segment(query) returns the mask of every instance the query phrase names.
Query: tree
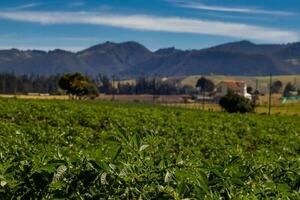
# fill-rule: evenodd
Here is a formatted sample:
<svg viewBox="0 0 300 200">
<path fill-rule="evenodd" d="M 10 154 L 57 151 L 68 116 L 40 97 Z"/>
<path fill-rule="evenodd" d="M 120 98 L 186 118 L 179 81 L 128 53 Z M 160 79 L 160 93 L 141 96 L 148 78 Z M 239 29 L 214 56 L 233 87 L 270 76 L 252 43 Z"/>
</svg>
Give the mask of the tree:
<svg viewBox="0 0 300 200">
<path fill-rule="evenodd" d="M 70 80 L 71 74 L 66 74 L 62 76 L 59 80 L 58 84 L 61 89 L 66 91 L 68 95 L 69 93 L 70 95 L 71 89 L 71 82 Z"/>
<path fill-rule="evenodd" d="M 83 75 L 79 73 L 75 73 L 73 74 L 66 74 L 61 77 L 59 81 L 59 87 L 67 92 L 67 94 L 70 94 L 75 95 L 81 98 L 83 96 L 94 95 L 98 95 L 98 91 L 96 87 L 90 80 L 88 77 Z"/>
<path fill-rule="evenodd" d="M 253 88 L 250 86 L 248 86 L 247 89 L 247 93 L 252 94 L 253 92 Z"/>
<path fill-rule="evenodd" d="M 202 91 L 200 92 L 211 92 L 213 91 L 215 86 L 213 82 L 210 80 L 204 77 L 202 77 L 197 81 L 196 85 L 196 88 L 198 88 Z"/>
<path fill-rule="evenodd" d="M 156 93 L 160 95 L 174 95 L 178 93 L 178 89 L 177 89 L 176 85 L 169 81 L 159 81 L 156 85 L 156 91 L 157 89 Z"/>
<path fill-rule="evenodd" d="M 97 89 L 96 85 L 92 84 L 88 84 L 88 86 L 86 88 L 85 94 L 86 94 L 92 99 L 96 98 L 99 94 L 98 87 Z"/>
<path fill-rule="evenodd" d="M 255 106 L 255 104 L 250 100 L 244 97 L 239 95 L 232 92 L 229 92 L 229 93 L 221 98 L 219 103 L 221 107 L 230 113 L 245 113 L 254 112 Z"/>
<path fill-rule="evenodd" d="M 118 83 L 118 88 L 119 94 L 134 94 L 135 92 L 135 85 L 129 84 L 131 83 L 126 83 L 124 84 Z"/>
<path fill-rule="evenodd" d="M 271 92 L 274 93 L 279 93 L 282 88 L 283 85 L 281 81 L 278 80 L 274 82 L 273 83 L 271 87 Z"/>
<path fill-rule="evenodd" d="M 145 77 L 139 77 L 136 81 L 136 93 L 139 94 L 153 94 L 153 92 L 155 88 L 154 78 L 153 80 L 152 78 L 152 80 Z"/>
<path fill-rule="evenodd" d="M 291 96 L 291 92 L 296 91 L 296 90 L 295 86 L 291 83 L 289 82 L 285 87 L 283 94 L 284 97 L 288 97 Z"/>
<path fill-rule="evenodd" d="M 100 86 L 99 84 L 99 90 L 101 93 L 108 94 L 112 93 L 113 88 L 112 83 L 109 78 L 110 77 L 108 77 L 104 75 L 99 74 L 100 84 L 99 82 Z"/>
<path fill-rule="evenodd" d="M 179 89 L 179 94 L 187 94 L 191 95 L 193 94 L 197 94 L 197 90 L 193 87 L 189 85 L 182 85 L 184 86 L 180 86 Z"/>
</svg>

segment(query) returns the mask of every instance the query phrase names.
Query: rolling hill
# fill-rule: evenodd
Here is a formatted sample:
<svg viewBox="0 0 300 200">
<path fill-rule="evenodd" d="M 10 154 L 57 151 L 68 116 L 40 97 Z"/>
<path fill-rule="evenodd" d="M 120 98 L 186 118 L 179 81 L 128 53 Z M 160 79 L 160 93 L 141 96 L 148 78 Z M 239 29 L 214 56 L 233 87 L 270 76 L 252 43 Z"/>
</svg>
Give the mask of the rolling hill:
<svg viewBox="0 0 300 200">
<path fill-rule="evenodd" d="M 187 76 L 200 74 L 211 75 L 215 74 L 222 75 L 236 75 L 259 76 L 271 74 L 278 75 L 300 74 L 300 43 L 282 44 L 266 44 L 260 45 L 247 41 L 238 41 L 240 42 L 229 43 L 205 49 L 197 50 L 187 50 L 185 51 L 173 48 L 162 49 L 152 52 L 142 45 L 136 42 L 132 42 L 118 43 L 108 42 L 94 46 L 79 52 L 72 52 L 61 50 L 46 51 L 32 50 L 23 51 L 16 49 L 4 50 L 0 50 L 0 72 L 10 72 L 18 74 L 33 74 L 46 75 L 69 72 L 81 72 L 93 75 L 100 73 L 108 75 L 117 75 L 121 77 L 134 77 L 144 75 L 181 76 Z"/>
</svg>

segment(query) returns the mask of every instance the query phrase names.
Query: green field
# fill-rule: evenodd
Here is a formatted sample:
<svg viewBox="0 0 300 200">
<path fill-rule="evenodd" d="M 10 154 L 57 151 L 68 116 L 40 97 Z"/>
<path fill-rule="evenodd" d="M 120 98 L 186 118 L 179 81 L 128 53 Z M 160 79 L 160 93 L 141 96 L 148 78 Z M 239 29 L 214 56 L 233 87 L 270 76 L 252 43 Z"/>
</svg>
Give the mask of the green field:
<svg viewBox="0 0 300 200">
<path fill-rule="evenodd" d="M 296 102 L 298 103 L 289 103 L 276 105 L 272 105 L 271 110 L 271 114 L 274 115 L 300 115 L 300 103 Z M 201 103 L 176 103 L 172 104 L 163 104 L 166 106 L 171 107 L 175 107 L 191 109 L 199 110 L 203 110 L 203 104 Z M 222 110 L 221 106 L 217 104 L 205 104 L 204 106 L 204 110 L 208 111 L 221 112 Z M 264 104 L 266 105 L 260 105 L 256 106 L 255 111 L 256 114 L 266 114 L 269 112 L 269 108 L 268 104 Z"/>
<path fill-rule="evenodd" d="M 203 112 L 196 110 L 139 104 L 122 104 L 105 102 L 73 101 L 0 99 L 0 199 L 193 199 L 300 199 L 300 118 L 296 116 L 271 116 L 251 114 L 247 115 Z"/>
</svg>

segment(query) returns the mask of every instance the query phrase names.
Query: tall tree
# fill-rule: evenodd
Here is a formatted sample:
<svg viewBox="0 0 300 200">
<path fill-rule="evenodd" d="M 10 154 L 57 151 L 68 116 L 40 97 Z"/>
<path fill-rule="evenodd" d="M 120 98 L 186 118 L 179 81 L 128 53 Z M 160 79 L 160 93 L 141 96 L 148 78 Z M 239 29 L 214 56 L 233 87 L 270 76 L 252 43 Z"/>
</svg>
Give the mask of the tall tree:
<svg viewBox="0 0 300 200">
<path fill-rule="evenodd" d="M 291 83 L 289 82 L 285 87 L 283 94 L 283 96 L 287 97 L 291 96 L 291 92 L 295 92 L 296 90 L 295 86 Z"/>
<path fill-rule="evenodd" d="M 79 73 L 76 73 L 72 74 L 66 74 L 61 77 L 59 81 L 59 84 L 60 88 L 64 90 L 69 94 L 75 95 L 81 98 L 81 97 L 89 95 L 97 95 L 98 93 L 98 91 L 96 87 L 90 80 L 88 77 L 83 75 Z"/>
<path fill-rule="evenodd" d="M 211 92 L 213 91 L 215 86 L 213 82 L 213 81 L 210 80 L 204 77 L 202 77 L 197 81 L 196 86 L 196 88 L 199 88 L 201 92 Z"/>
<path fill-rule="evenodd" d="M 279 93 L 283 86 L 282 82 L 278 80 L 274 82 L 273 81 L 271 88 L 271 92 L 274 93 Z"/>
<path fill-rule="evenodd" d="M 107 76 L 100 74 L 99 73 L 98 78 L 99 78 L 98 83 L 99 81 L 98 86 L 100 93 L 108 94 L 112 93 L 112 87 L 113 89 L 112 83 L 108 76 Z"/>
</svg>

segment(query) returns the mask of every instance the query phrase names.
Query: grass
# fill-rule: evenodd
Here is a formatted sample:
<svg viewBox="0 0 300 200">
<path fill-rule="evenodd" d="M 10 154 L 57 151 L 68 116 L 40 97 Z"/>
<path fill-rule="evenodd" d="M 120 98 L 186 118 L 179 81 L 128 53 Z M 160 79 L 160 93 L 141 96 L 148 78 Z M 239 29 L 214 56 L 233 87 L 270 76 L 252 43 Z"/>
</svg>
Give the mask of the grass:
<svg viewBox="0 0 300 200">
<path fill-rule="evenodd" d="M 293 104 L 294 103 L 290 104 L 278 105 L 272 106 L 271 111 L 272 114 L 276 114 L 293 115 L 300 115 L 300 104 Z M 259 106 L 256 108 L 256 112 L 259 113 L 268 113 L 268 106 Z"/>
<path fill-rule="evenodd" d="M 286 103 L 288 104 L 278 105 L 272 105 L 271 110 L 271 114 L 290 115 L 300 115 L 300 103 L 290 103 L 292 104 Z M 186 104 L 182 103 L 177 103 L 173 104 L 165 104 L 166 106 L 175 107 L 186 108 L 190 109 L 203 110 L 203 105 L 200 103 L 190 103 Z M 207 111 L 221 112 L 222 110 L 220 106 L 216 104 L 205 104 L 204 106 L 204 110 Z M 264 114 L 268 113 L 269 108 L 268 105 L 259 105 L 258 107 L 257 105 L 255 112 L 258 114 Z"/>
<path fill-rule="evenodd" d="M 280 103 L 280 95 L 273 95 L 272 104 L 273 102 L 272 109 L 272 114 L 296 115 L 300 115 L 300 102 L 295 102 L 283 104 Z M 0 95 L 0 97 L 9 98 L 23 99 L 28 100 L 69 100 L 69 96 L 38 96 L 18 95 Z M 154 100 L 151 95 L 131 96 L 133 95 L 119 95 L 121 96 L 116 96 L 116 100 L 123 102 L 132 102 L 137 99 L 141 102 L 146 102 L 150 103 Z M 171 107 L 176 107 L 192 109 L 200 110 L 204 109 L 202 103 L 168 103 L 163 105 Z M 258 114 L 268 113 L 268 95 L 262 97 L 260 101 L 260 105 L 255 109 Z M 214 111 L 218 112 L 222 110 L 220 106 L 216 104 L 205 104 L 204 110 L 209 111 Z M 112 97 L 111 95 L 99 96 L 99 100 L 111 101 Z"/>
<path fill-rule="evenodd" d="M 11 98 L 22 99 L 26 99 L 31 100 L 29 99 L 36 100 L 68 100 L 69 98 L 69 96 L 65 95 L 55 95 L 45 96 L 41 96 L 35 95 L 37 96 L 29 95 L 13 95 L 5 94 L 1 94 L 0 97 L 5 98 Z"/>
</svg>

